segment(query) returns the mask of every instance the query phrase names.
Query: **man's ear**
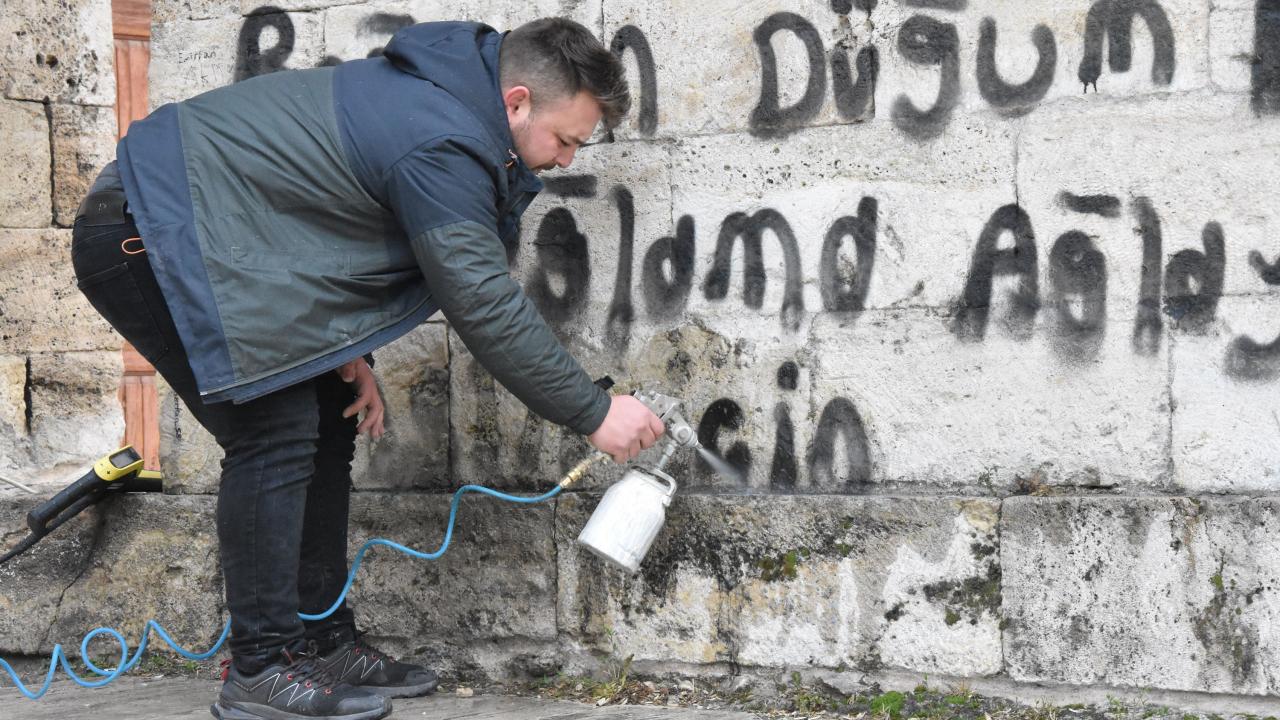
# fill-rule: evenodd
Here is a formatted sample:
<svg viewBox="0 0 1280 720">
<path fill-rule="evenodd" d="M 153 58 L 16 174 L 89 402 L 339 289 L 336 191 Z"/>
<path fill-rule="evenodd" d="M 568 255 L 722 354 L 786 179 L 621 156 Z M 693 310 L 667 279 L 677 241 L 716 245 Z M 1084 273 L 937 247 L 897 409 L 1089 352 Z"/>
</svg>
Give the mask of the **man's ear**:
<svg viewBox="0 0 1280 720">
<path fill-rule="evenodd" d="M 527 86 L 517 85 L 503 91 L 504 104 L 507 111 L 509 121 L 514 123 L 525 120 L 531 112 L 531 93 Z"/>
</svg>

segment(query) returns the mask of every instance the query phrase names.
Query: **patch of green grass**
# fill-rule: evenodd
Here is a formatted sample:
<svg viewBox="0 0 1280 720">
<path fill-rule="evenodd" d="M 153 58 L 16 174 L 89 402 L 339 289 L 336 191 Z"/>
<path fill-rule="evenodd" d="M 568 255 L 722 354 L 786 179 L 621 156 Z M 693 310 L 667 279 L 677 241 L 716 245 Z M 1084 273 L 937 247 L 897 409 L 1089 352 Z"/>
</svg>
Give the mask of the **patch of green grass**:
<svg viewBox="0 0 1280 720">
<path fill-rule="evenodd" d="M 873 714 L 880 715 L 886 715 L 894 720 L 896 720 L 901 717 L 902 710 L 906 700 L 906 696 L 902 693 L 897 691 L 888 691 L 871 700 L 870 704 L 870 708 Z"/>
</svg>

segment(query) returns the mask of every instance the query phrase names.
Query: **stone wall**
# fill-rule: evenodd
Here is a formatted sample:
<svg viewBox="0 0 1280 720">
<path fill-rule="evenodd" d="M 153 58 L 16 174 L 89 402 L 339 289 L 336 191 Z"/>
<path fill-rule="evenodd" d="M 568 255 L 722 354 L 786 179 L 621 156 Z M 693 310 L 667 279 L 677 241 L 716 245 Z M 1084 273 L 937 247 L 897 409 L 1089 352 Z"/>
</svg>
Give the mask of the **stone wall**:
<svg viewBox="0 0 1280 720">
<path fill-rule="evenodd" d="M 0 476 L 31 485 L 56 486 L 82 473 L 86 462 L 115 447 L 123 433 L 123 417 L 114 399 L 121 369 L 119 340 L 77 291 L 69 259 L 71 227 L 80 199 L 100 168 L 113 157 L 116 129 L 110 0 L 70 0 L 66 2 L 27 3 L 5 11 L 0 21 L 0 261 L 4 272 L 0 280 Z M 0 483 L 0 497 L 18 492 L 9 485 Z"/>
<path fill-rule="evenodd" d="M 634 655 L 638 669 L 713 675 L 798 668 L 854 675 L 892 669 L 948 677 L 1280 697 L 1280 530 L 1274 497 L 1280 478 L 1280 327 L 1275 319 L 1280 272 L 1280 2 L 1273 0 L 1026 1 L 971 7 L 962 0 L 785 2 L 403 2 L 159 0 L 153 29 L 152 100 L 161 104 L 260 73 L 334 63 L 375 54 L 394 30 L 409 22 L 464 17 L 506 28 L 549 13 L 577 18 L 624 55 L 637 97 L 632 115 L 611 141 L 584 149 L 526 214 L 516 271 L 541 310 L 593 375 L 612 374 L 625 390 L 653 382 L 684 398 L 702 437 L 746 472 L 735 483 L 684 457 L 670 520 L 639 577 L 624 578 L 578 550 L 572 540 L 617 468 L 602 469 L 553 507 L 517 508 L 478 498 L 465 501 L 453 552 L 435 565 L 375 552 L 355 587 L 361 622 L 386 643 L 464 677 L 589 669 L 603 658 Z M 452 489 L 468 482 L 524 491 L 543 490 L 588 450 L 582 440 L 532 417 L 479 367 L 443 324 L 431 323 L 377 355 L 392 417 L 389 437 L 359 450 L 353 536 L 385 536 L 434 550 Z M 156 509 L 211 508 L 219 453 L 171 396 L 163 399 L 164 467 L 173 497 L 130 498 L 107 510 L 154 518 L 188 553 L 170 562 L 201 613 L 218 586 L 207 529 Z M 100 330 L 55 331 L 45 303 L 29 310 L 3 376 L 18 384 L 26 366 L 84 378 L 58 352 L 101 347 Z M 66 558 L 90 540 L 72 530 L 23 562 L 67 588 L 60 604 L 84 603 L 95 579 Z M 78 639 L 54 595 L 32 627 L 0 626 L 0 649 L 24 652 Z M 32 182 L 12 181 L 33 197 L 5 196 L 29 228 L 49 225 L 53 201 Z M 59 116 L 35 103 L 7 100 L 3 111 L 34 138 Z M 60 230 L 14 230 L 4 247 L 46 248 Z M 21 422 L 24 396 L 0 387 L 5 423 Z M 175 617 L 198 640 L 217 630 L 206 622 Z M 147 589 L 137 612 L 163 612 Z M 147 525 L 120 523 L 118 532 L 143 535 Z M 18 523 L 16 500 L 0 516 Z"/>
</svg>

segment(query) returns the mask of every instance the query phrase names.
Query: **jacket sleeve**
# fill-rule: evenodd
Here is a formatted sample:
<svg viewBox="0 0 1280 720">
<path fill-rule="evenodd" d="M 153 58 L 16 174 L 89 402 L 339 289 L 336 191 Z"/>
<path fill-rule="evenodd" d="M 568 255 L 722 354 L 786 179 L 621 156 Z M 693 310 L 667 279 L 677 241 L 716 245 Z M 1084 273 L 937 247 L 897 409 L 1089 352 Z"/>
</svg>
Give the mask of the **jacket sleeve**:
<svg viewBox="0 0 1280 720">
<path fill-rule="evenodd" d="M 495 183 L 482 156 L 465 139 L 451 138 L 425 146 L 398 161 L 387 174 L 387 197 L 410 242 L 432 297 L 471 353 L 506 388 L 539 416 L 587 436 L 601 425 L 610 407 L 610 396 L 597 386 L 558 340 L 509 271 L 505 249 L 496 232 L 497 209 Z"/>
</svg>

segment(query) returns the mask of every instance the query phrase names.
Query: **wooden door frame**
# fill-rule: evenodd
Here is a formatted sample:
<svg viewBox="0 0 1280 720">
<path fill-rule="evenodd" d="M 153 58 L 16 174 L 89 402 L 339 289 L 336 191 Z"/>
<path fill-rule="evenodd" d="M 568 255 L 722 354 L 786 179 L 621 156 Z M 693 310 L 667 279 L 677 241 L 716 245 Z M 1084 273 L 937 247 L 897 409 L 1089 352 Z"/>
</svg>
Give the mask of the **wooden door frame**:
<svg viewBox="0 0 1280 720">
<path fill-rule="evenodd" d="M 131 121 L 145 117 L 148 113 L 148 70 L 150 51 L 151 0 L 111 0 L 113 28 L 115 71 L 117 85 L 116 110 L 119 137 L 123 137 Z M 132 445 L 144 459 L 146 469 L 160 470 L 159 451 L 160 443 L 158 401 L 154 369 L 129 343 L 124 343 L 122 350 L 124 370 L 119 392 L 119 396 L 125 418 L 124 444 Z"/>
</svg>

